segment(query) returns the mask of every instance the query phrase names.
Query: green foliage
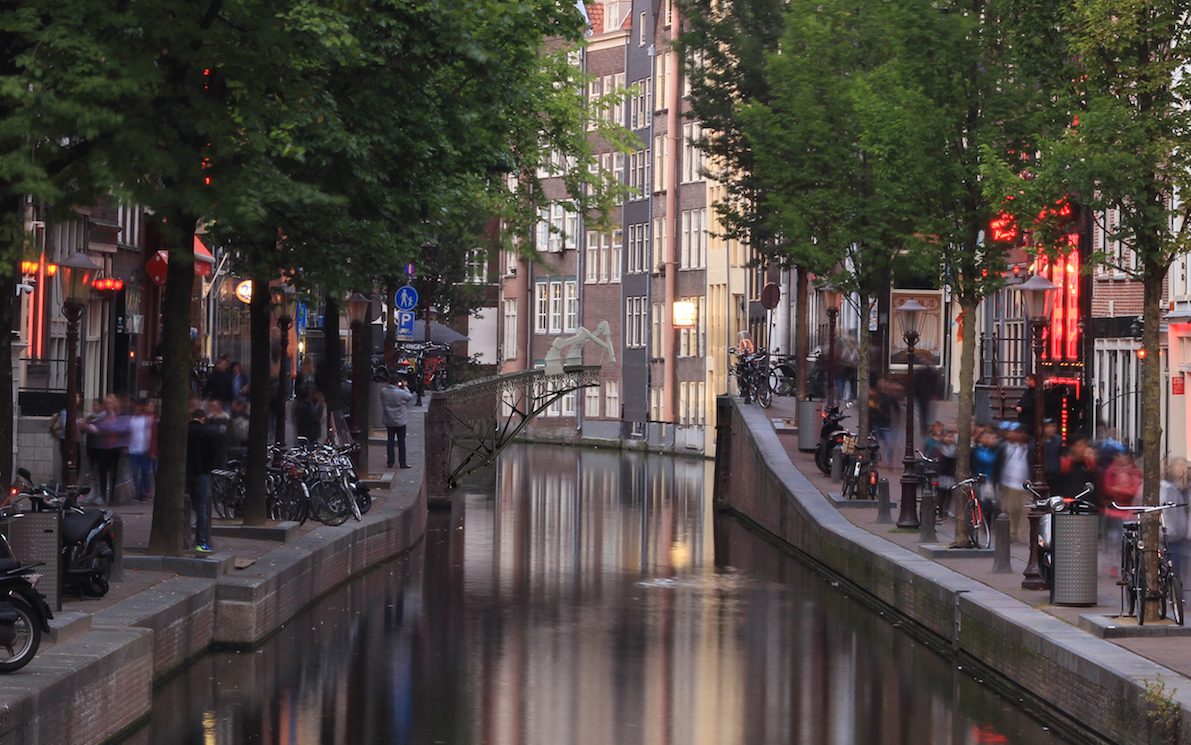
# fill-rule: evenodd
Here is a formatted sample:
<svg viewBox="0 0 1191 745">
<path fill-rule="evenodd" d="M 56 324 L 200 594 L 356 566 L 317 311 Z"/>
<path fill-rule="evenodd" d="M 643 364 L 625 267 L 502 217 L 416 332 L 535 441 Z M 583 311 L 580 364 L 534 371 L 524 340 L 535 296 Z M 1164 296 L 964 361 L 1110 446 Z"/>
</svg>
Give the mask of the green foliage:
<svg viewBox="0 0 1191 745">
<path fill-rule="evenodd" d="M 1145 691 L 1142 695 L 1142 699 L 1151 707 L 1146 715 L 1156 733 L 1164 742 L 1172 744 L 1179 742 L 1179 734 L 1182 711 L 1182 707 L 1172 699 L 1176 690 L 1166 691 L 1166 683 L 1159 677 L 1153 681 L 1144 681 Z"/>
</svg>

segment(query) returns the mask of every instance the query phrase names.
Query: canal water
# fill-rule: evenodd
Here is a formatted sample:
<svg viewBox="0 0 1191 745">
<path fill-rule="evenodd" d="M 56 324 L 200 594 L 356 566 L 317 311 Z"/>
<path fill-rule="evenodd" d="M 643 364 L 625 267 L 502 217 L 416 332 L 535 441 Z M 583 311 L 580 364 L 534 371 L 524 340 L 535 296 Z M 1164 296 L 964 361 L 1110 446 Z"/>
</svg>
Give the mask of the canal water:
<svg viewBox="0 0 1191 745">
<path fill-rule="evenodd" d="M 302 614 L 256 651 L 207 655 L 157 688 L 151 720 L 126 740 L 137 745 L 343 745 L 402 744 L 683 745 L 1006 743 L 1045 745 L 1063 742 L 1030 716 L 775 546 L 710 509 L 711 464 L 701 460 L 537 445 L 510 447 L 494 468 L 463 485 L 454 510 L 431 512 L 428 536 L 415 551 L 352 582 Z"/>
</svg>

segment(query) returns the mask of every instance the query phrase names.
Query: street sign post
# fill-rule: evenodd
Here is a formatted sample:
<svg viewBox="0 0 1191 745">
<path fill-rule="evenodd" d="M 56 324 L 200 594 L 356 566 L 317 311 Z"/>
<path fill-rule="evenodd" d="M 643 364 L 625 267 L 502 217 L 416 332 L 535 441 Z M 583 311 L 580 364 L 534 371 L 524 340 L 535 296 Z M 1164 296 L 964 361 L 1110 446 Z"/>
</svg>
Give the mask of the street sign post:
<svg viewBox="0 0 1191 745">
<path fill-rule="evenodd" d="M 415 317 L 413 312 L 409 311 L 398 311 L 396 315 L 396 341 L 412 341 L 414 337 L 414 329 Z"/>
<path fill-rule="evenodd" d="M 395 293 L 394 304 L 399 311 L 411 311 L 418 305 L 419 296 L 417 291 L 413 286 L 407 285 L 401 288 Z"/>
</svg>

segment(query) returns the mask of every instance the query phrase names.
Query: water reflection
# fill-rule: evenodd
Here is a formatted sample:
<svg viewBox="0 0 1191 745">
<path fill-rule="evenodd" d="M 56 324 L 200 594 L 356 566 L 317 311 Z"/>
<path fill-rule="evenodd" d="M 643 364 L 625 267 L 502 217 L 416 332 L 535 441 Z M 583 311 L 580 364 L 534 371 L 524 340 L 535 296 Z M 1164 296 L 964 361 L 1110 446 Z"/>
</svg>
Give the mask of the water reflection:
<svg viewBox="0 0 1191 745">
<path fill-rule="evenodd" d="M 432 514 L 429 534 L 417 550 L 334 593 L 255 652 L 210 654 L 165 684 L 156 692 L 153 719 L 129 741 L 148 744 L 480 743 L 503 744 L 830 743 L 1058 743 L 1041 726 L 771 545 L 728 520 L 714 519 L 702 485 L 711 481 L 711 466 L 705 461 L 533 445 L 509 450 L 495 469 L 468 483 L 455 510 Z"/>
</svg>

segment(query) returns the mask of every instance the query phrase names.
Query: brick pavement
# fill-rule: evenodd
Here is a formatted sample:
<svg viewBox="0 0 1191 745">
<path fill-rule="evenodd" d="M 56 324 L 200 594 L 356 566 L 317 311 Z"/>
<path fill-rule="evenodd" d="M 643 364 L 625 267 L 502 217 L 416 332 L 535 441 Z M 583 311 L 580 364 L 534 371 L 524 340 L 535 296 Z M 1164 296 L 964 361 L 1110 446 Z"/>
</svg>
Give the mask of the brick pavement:
<svg viewBox="0 0 1191 745">
<path fill-rule="evenodd" d="M 1048 591 L 1023 590 L 1021 586 L 1022 574 L 1028 559 L 1028 548 L 1024 543 L 1012 545 L 1010 553 L 1013 572 L 1009 574 L 993 574 L 991 557 L 935 559 L 942 565 L 1032 606 L 1074 626 L 1078 626 L 1080 616 L 1086 614 L 1116 616 L 1121 610 L 1120 590 L 1110 571 L 1118 562 L 1117 548 L 1102 541 L 1098 551 L 1098 603 L 1092 607 L 1075 607 L 1051 605 Z M 814 463 L 813 454 L 798 451 L 797 430 L 790 427 L 796 418 L 796 400 L 791 397 L 775 397 L 773 405 L 767 413 L 778 429 L 779 439 L 795 467 L 824 495 L 839 492 L 839 485 L 820 472 Z M 1109 641 L 1180 674 L 1191 677 L 1191 636 L 1114 638 Z M 897 531 L 894 525 L 876 523 L 877 508 L 850 506 L 838 510 L 852 524 L 915 552 L 918 547 L 918 532 Z M 900 459 L 904 451 L 904 440 L 899 450 L 897 466 L 882 468 L 881 475 L 890 481 L 895 520 L 901 468 Z M 946 423 L 954 423 L 957 408 L 953 401 L 939 404 L 937 418 Z M 939 543 L 946 544 L 953 538 L 954 521 L 949 519 L 937 527 Z M 855 417 L 844 422 L 855 427 Z M 1120 625 L 1132 625 L 1127 620 Z"/>
</svg>

